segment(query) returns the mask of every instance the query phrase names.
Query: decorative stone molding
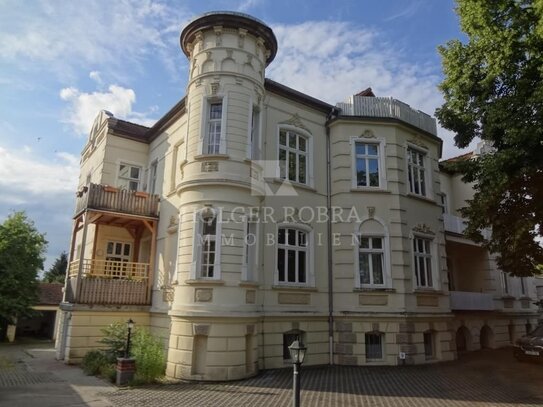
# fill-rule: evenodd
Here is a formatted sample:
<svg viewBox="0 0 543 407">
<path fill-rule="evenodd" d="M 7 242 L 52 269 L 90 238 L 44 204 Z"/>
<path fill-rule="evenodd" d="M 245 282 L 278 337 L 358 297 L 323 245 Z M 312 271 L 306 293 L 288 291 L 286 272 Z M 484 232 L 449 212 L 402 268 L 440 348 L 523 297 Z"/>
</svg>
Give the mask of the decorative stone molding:
<svg viewBox="0 0 543 407">
<path fill-rule="evenodd" d="M 218 82 L 212 82 L 210 86 L 211 86 L 211 95 L 216 96 L 218 93 L 220 87 L 220 83 Z"/>
<path fill-rule="evenodd" d="M 254 335 L 256 331 L 255 325 L 251 324 L 252 325 L 246 325 L 246 334 L 250 335 Z"/>
<path fill-rule="evenodd" d="M 246 304 L 254 304 L 256 301 L 256 291 L 254 290 L 246 290 L 245 300 Z"/>
<path fill-rule="evenodd" d="M 369 129 L 366 129 L 361 135 L 360 137 L 363 138 L 371 138 L 375 139 L 376 137 L 373 131 Z"/>
<path fill-rule="evenodd" d="M 425 149 L 428 149 L 428 146 L 423 142 L 422 138 L 418 135 L 417 135 L 412 139 L 408 140 L 409 143 L 413 144 Z"/>
<path fill-rule="evenodd" d="M 217 47 L 222 45 L 222 37 L 223 27 L 221 26 L 215 26 L 213 27 L 216 37 L 215 45 L 217 46 Z"/>
<path fill-rule="evenodd" d="M 202 162 L 201 167 L 201 171 L 204 172 L 218 172 L 219 170 L 219 163 L 216 161 L 205 161 L 207 162 Z"/>
<path fill-rule="evenodd" d="M 375 207 L 371 206 L 369 206 L 367 207 L 368 211 L 368 217 L 371 219 L 373 219 L 375 214 Z"/>
<path fill-rule="evenodd" d="M 280 292 L 278 295 L 278 303 L 281 304 L 307 305 L 310 304 L 310 294 L 302 293 L 284 293 Z"/>
<path fill-rule="evenodd" d="M 419 224 L 413 228 L 413 231 L 416 232 L 425 234 L 430 235 L 435 235 L 435 234 L 428 225 L 424 224 Z"/>
<path fill-rule="evenodd" d="M 173 215 L 170 218 L 168 227 L 178 226 L 179 220 L 177 216 Z"/>
<path fill-rule="evenodd" d="M 244 47 L 244 42 L 247 32 L 247 30 L 245 29 L 240 29 L 242 28 L 238 29 L 238 47 L 243 49 Z"/>
<path fill-rule="evenodd" d="M 227 51 L 226 49 L 227 58 L 233 59 L 233 51 L 232 49 L 228 49 Z"/>
<path fill-rule="evenodd" d="M 196 288 L 195 290 L 194 301 L 197 302 L 212 302 L 213 296 L 213 289 L 211 288 Z"/>
<path fill-rule="evenodd" d="M 366 306 L 383 306 L 388 305 L 388 295 L 374 295 L 360 294 L 359 297 L 359 305 Z"/>
<path fill-rule="evenodd" d="M 213 59 L 212 57 L 213 53 L 210 51 L 206 51 L 206 57 L 205 61 L 211 61 Z"/>
<path fill-rule="evenodd" d="M 422 307 L 438 307 L 439 303 L 439 300 L 437 296 L 423 295 L 418 295 L 416 296 L 417 302 L 417 306 Z"/>
<path fill-rule="evenodd" d="M 299 330 L 299 322 L 292 322 L 291 325 L 291 330 Z"/>
<path fill-rule="evenodd" d="M 195 44 L 200 44 L 200 49 L 198 50 L 202 51 L 203 50 L 205 46 L 203 34 L 201 31 L 200 31 L 195 34 Z"/>
<path fill-rule="evenodd" d="M 285 124 L 294 126 L 305 130 L 309 132 L 309 130 L 303 123 L 298 113 L 295 113 L 295 114 L 285 121 L 278 123 L 281 124 Z"/>
<path fill-rule="evenodd" d="M 193 324 L 193 335 L 196 335 L 209 336 L 210 326 L 210 325 L 197 324 Z"/>
</svg>

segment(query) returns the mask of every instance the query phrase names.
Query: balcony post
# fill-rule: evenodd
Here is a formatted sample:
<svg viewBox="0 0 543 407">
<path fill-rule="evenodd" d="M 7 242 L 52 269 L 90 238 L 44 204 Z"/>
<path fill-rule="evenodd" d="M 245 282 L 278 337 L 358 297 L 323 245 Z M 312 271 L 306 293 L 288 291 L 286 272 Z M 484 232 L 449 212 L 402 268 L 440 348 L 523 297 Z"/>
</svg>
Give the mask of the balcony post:
<svg viewBox="0 0 543 407">
<path fill-rule="evenodd" d="M 76 302 L 79 298 L 81 283 L 84 260 L 86 241 L 89 219 L 89 212 L 85 210 L 84 217 L 83 233 L 82 235 L 81 250 L 79 254 L 79 262 L 78 271 L 74 299 Z"/>
</svg>

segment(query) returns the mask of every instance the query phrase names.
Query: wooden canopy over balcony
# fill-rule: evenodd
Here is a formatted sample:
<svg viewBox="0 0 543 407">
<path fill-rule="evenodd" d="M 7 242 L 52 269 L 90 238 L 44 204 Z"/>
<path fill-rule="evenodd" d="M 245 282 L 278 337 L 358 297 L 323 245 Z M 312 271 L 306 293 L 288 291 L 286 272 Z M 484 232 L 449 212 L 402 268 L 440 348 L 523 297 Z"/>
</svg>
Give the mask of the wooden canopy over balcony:
<svg viewBox="0 0 543 407">
<path fill-rule="evenodd" d="M 123 213 L 152 218 L 158 218 L 159 202 L 159 195 L 151 195 L 145 192 L 124 190 L 106 185 L 96 184 L 91 183 L 82 188 L 77 194 L 75 217 L 82 213 L 85 209 L 91 209 L 106 212 Z"/>
</svg>

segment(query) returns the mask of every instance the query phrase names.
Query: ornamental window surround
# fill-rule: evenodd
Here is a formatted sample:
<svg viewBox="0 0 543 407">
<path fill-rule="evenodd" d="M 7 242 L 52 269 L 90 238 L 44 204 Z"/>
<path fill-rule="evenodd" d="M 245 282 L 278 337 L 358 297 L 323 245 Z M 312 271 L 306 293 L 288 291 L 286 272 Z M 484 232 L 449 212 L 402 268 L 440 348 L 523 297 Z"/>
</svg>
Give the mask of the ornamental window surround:
<svg viewBox="0 0 543 407">
<path fill-rule="evenodd" d="M 313 280 L 311 258 L 312 242 L 312 235 L 310 231 L 295 225 L 280 225 L 277 231 L 277 248 L 276 267 L 275 284 L 280 285 L 307 286 L 313 286 Z"/>
<path fill-rule="evenodd" d="M 311 184 L 310 176 L 311 142 L 310 137 L 303 135 L 301 131 L 285 128 L 279 128 L 278 150 L 279 178 L 293 182 L 303 184 Z"/>
<path fill-rule="evenodd" d="M 409 192 L 416 195 L 427 196 L 428 192 L 429 177 L 426 170 L 426 153 L 418 149 L 412 147 L 408 147 L 407 150 L 408 176 Z"/>
<path fill-rule="evenodd" d="M 351 138 L 352 152 L 352 188 L 368 190 L 377 189 L 386 189 L 387 185 L 386 179 L 385 156 L 385 143 L 384 139 L 368 138 Z"/>
</svg>

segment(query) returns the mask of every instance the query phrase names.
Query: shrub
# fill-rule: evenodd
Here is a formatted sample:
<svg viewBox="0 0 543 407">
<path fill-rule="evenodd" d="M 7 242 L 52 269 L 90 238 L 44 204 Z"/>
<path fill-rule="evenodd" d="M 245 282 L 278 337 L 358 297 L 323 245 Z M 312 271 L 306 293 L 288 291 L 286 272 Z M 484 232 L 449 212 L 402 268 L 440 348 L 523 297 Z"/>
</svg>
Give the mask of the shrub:
<svg viewBox="0 0 543 407">
<path fill-rule="evenodd" d="M 126 324 L 121 322 L 116 322 L 111 324 L 107 327 L 101 330 L 105 337 L 98 341 L 106 346 L 106 349 L 104 351 L 110 363 L 115 363 L 117 357 L 122 356 L 124 352 L 126 344 L 127 330 Z"/>
<path fill-rule="evenodd" d="M 111 382 L 115 382 L 117 373 L 116 372 L 116 364 L 108 363 L 107 363 L 100 368 L 99 375 L 103 378 L 108 380 Z"/>
<path fill-rule="evenodd" d="M 92 350 L 87 352 L 84 357 L 82 361 L 82 365 L 81 366 L 84 372 L 88 375 L 97 375 L 101 370 L 105 366 L 109 364 L 108 357 L 102 351 L 96 350 Z"/>
<path fill-rule="evenodd" d="M 136 365 L 135 383 L 150 383 L 163 376 L 165 371 L 166 359 L 161 341 L 153 336 L 146 330 L 140 329 L 135 332 L 131 355 L 132 354 L 135 359 Z"/>
</svg>

